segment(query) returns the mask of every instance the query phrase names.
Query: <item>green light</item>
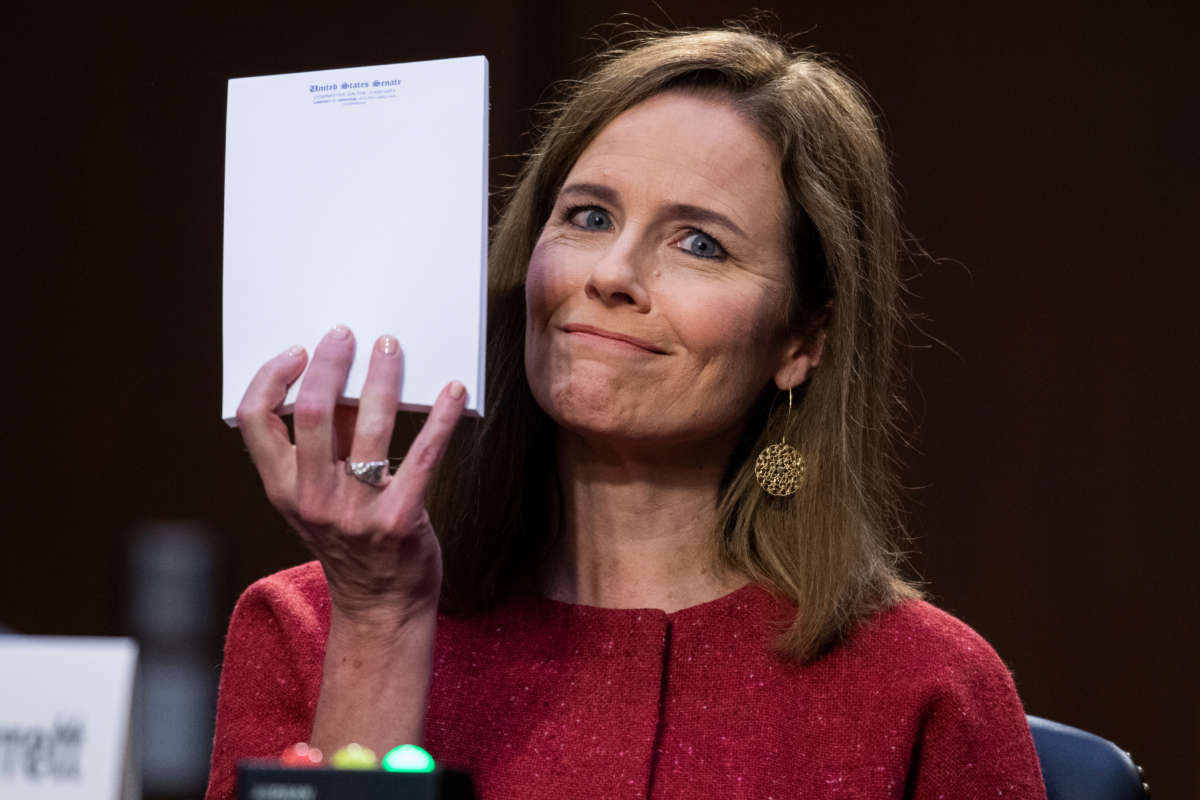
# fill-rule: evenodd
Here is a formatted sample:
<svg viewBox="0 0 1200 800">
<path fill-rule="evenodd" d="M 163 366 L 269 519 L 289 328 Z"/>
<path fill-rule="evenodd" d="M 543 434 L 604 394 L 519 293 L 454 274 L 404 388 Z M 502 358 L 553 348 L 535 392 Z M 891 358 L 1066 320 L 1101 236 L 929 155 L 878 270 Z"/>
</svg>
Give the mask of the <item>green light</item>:
<svg viewBox="0 0 1200 800">
<path fill-rule="evenodd" d="M 385 771 L 398 772 L 432 772 L 435 768 L 434 760 L 427 751 L 420 747 L 412 744 L 404 744 L 392 749 L 384 756 L 381 766 Z"/>
</svg>

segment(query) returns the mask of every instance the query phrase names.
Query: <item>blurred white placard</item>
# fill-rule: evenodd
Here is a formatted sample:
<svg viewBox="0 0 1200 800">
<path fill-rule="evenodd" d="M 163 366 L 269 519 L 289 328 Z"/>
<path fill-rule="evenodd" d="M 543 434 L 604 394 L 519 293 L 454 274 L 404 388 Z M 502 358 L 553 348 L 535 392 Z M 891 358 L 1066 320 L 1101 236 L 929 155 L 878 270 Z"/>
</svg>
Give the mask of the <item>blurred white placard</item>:
<svg viewBox="0 0 1200 800">
<path fill-rule="evenodd" d="M 350 326 L 357 339 L 357 354 L 343 396 L 351 403 L 359 396 L 374 340 L 387 332 L 397 337 L 405 356 L 401 407 L 426 410 L 449 380 L 460 379 L 468 388 L 468 411 L 483 415 L 486 309 L 488 74 L 486 57 L 473 57 L 234 79 L 228 83 L 223 270 L 223 418 L 232 424 L 242 395 L 260 365 L 295 343 L 310 350 L 335 323 Z M 296 382 L 284 405 L 289 411 L 300 382 Z"/>
<path fill-rule="evenodd" d="M 47 637 L 0 635 L 0 797 L 27 800 L 115 800 L 139 795 L 137 769 L 130 756 L 130 721 L 138 646 L 130 639 Z"/>
</svg>

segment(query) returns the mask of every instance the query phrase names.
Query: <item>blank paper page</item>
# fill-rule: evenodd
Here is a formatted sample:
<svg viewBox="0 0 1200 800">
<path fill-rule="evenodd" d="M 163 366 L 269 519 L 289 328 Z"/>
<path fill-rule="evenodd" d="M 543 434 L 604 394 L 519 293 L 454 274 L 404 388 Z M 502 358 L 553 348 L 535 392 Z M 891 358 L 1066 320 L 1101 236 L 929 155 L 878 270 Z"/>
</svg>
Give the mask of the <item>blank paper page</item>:
<svg viewBox="0 0 1200 800">
<path fill-rule="evenodd" d="M 234 79 L 228 89 L 223 272 L 223 418 L 232 423 L 240 398 L 260 365 L 295 343 L 311 349 L 335 323 L 349 326 L 357 338 L 357 353 L 344 393 L 349 402 L 358 398 L 375 338 L 386 333 L 396 335 L 405 354 L 401 406 L 426 410 L 447 381 L 460 379 L 468 389 L 468 411 L 483 414 L 486 311 L 487 183 L 487 61 L 477 57 Z M 286 412 L 295 397 L 298 381 L 287 398 Z"/>
</svg>

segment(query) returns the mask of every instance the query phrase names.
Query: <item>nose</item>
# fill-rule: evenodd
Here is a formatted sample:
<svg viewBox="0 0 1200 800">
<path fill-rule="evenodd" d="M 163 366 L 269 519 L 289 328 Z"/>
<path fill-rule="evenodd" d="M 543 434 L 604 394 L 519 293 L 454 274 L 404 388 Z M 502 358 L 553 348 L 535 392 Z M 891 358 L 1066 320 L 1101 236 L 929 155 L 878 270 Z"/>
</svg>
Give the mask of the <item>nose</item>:
<svg viewBox="0 0 1200 800">
<path fill-rule="evenodd" d="M 602 254 L 592 268 L 584 288 L 587 297 L 609 306 L 629 307 L 633 310 L 644 312 L 650 309 L 649 294 L 641 278 L 643 272 L 641 268 L 648 255 L 640 253 L 636 242 L 620 241 L 629 235 L 623 236 Z"/>
</svg>

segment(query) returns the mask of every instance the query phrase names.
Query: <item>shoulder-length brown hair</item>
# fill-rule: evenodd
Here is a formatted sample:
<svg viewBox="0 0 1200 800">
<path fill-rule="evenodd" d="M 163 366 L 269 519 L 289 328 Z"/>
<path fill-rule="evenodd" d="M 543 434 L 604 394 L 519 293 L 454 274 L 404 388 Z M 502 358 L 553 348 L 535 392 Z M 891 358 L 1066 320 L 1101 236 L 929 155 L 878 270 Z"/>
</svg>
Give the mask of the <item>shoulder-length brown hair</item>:
<svg viewBox="0 0 1200 800">
<path fill-rule="evenodd" d="M 782 654 L 808 660 L 845 634 L 857 619 L 918 593 L 899 573 L 895 541 L 901 530 L 894 458 L 898 339 L 904 323 L 898 260 L 901 234 L 887 156 L 865 93 L 826 60 L 809 52 L 793 50 L 775 38 L 737 28 L 694 32 L 650 34 L 600 55 L 583 78 L 567 85 L 565 99 L 554 106 L 512 189 L 492 236 L 489 267 L 488 412 L 486 422 L 461 429 L 430 498 L 430 512 L 442 539 L 445 562 L 443 606 L 452 611 L 484 610 L 516 593 L 536 590 L 560 524 L 553 449 L 554 425 L 532 399 L 524 368 L 525 278 L 531 252 L 570 168 L 599 131 L 623 111 L 663 91 L 694 91 L 724 95 L 777 148 L 792 212 L 795 275 L 791 319 L 800 333 L 825 335 L 824 354 L 790 414 L 773 386 L 765 387 L 757 410 L 729 464 L 718 505 L 717 552 L 724 565 L 795 602 L 798 614 L 777 641 Z M 768 497 L 757 484 L 752 470 L 758 451 L 783 437 L 800 448 L 808 467 L 799 491 L 789 498 Z"/>
</svg>

